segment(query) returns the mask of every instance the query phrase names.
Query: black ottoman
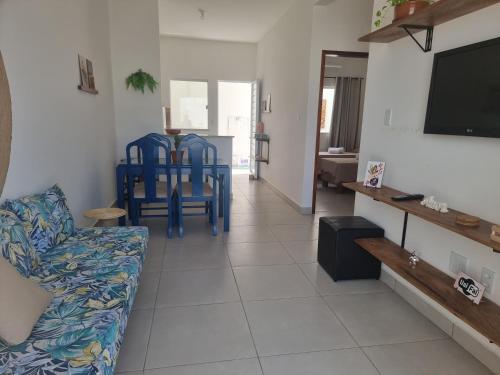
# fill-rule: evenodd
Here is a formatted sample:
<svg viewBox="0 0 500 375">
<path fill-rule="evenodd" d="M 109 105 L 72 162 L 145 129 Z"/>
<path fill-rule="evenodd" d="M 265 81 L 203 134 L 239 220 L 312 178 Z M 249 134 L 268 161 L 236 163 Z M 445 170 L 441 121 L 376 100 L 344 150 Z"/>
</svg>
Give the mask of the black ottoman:
<svg viewBox="0 0 500 375">
<path fill-rule="evenodd" d="M 367 279 L 379 279 L 381 271 L 381 262 L 357 245 L 354 240 L 360 238 L 376 238 L 384 236 L 384 230 L 376 225 L 361 217 L 353 216 L 346 217 L 324 217 L 320 218 L 319 230 L 318 253 L 318 262 L 323 268 L 335 281 L 342 280 Z"/>
</svg>

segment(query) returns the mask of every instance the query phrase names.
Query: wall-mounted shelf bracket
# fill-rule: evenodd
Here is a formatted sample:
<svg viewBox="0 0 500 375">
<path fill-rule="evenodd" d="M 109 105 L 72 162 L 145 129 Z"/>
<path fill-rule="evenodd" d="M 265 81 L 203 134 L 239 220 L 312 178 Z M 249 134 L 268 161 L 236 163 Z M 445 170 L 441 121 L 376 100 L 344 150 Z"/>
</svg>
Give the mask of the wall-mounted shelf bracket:
<svg viewBox="0 0 500 375">
<path fill-rule="evenodd" d="M 403 24 L 399 26 L 399 27 L 405 30 L 407 34 L 411 37 L 420 48 L 424 52 L 430 52 L 432 49 L 433 36 L 434 26 L 417 25 L 413 25 Z M 412 31 L 420 31 L 422 30 L 426 30 L 426 38 L 424 47 L 415 37 Z"/>
</svg>

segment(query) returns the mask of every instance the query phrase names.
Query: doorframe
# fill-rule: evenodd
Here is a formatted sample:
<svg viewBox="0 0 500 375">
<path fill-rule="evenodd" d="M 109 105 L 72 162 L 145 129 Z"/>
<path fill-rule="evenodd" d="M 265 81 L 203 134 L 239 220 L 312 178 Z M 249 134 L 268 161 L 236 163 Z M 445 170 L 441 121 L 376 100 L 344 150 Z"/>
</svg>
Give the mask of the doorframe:
<svg viewBox="0 0 500 375">
<path fill-rule="evenodd" d="M 319 157 L 318 157 L 320 145 L 321 125 L 322 104 L 323 98 L 323 91 L 325 79 L 325 73 L 326 57 L 329 55 L 336 55 L 339 57 L 362 58 L 368 58 L 370 53 L 366 52 L 340 51 L 329 50 L 322 50 L 321 61 L 319 93 L 318 107 L 317 118 L 316 141 L 314 160 L 313 188 L 312 197 L 312 214 L 316 213 L 317 184 L 318 162 Z"/>
</svg>

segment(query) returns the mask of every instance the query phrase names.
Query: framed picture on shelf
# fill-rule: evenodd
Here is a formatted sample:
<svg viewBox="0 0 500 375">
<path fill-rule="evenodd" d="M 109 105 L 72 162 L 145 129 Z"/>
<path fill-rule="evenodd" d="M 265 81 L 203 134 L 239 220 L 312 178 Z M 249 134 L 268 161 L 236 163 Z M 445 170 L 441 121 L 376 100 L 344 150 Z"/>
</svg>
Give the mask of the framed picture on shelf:
<svg viewBox="0 0 500 375">
<path fill-rule="evenodd" d="M 95 81 L 93 69 L 93 65 L 91 61 L 87 59 L 86 62 L 87 66 L 87 70 L 88 82 L 89 86 L 88 86 L 91 90 L 95 90 Z"/>
<path fill-rule="evenodd" d="M 368 161 L 364 182 L 364 186 L 368 187 L 377 188 L 382 188 L 382 181 L 385 169 L 385 162 L 375 161 Z"/>
<path fill-rule="evenodd" d="M 78 55 L 79 70 L 80 76 L 80 83 L 77 88 L 82 91 L 96 95 L 98 92 L 96 89 L 94 71 L 92 62 L 81 55 Z"/>
<path fill-rule="evenodd" d="M 266 99 L 262 101 L 262 109 L 264 113 L 271 113 L 271 94 L 269 93 L 266 97 Z"/>
</svg>

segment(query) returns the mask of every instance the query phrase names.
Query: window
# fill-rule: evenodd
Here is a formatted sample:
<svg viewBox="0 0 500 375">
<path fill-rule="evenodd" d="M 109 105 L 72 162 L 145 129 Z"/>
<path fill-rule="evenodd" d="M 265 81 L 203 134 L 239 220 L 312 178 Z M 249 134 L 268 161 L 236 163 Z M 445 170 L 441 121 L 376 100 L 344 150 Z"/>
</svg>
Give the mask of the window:
<svg viewBox="0 0 500 375">
<path fill-rule="evenodd" d="M 335 97 L 335 88 L 324 88 L 323 91 L 322 114 L 321 119 L 321 133 L 329 133 L 331 128 L 331 124 Z"/>
<path fill-rule="evenodd" d="M 208 82 L 204 81 L 192 81 L 170 80 L 170 87 L 171 123 L 171 127 L 176 129 L 199 130 L 204 130 L 208 129 Z"/>
</svg>

